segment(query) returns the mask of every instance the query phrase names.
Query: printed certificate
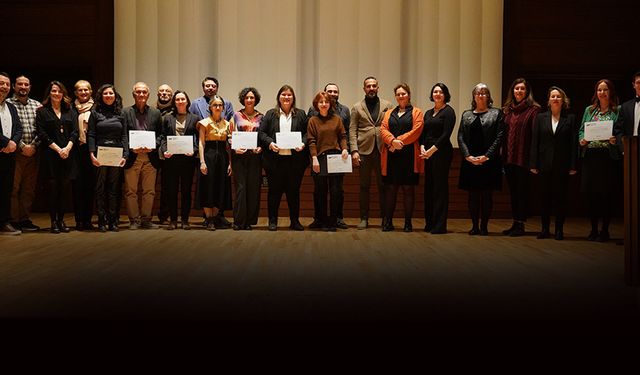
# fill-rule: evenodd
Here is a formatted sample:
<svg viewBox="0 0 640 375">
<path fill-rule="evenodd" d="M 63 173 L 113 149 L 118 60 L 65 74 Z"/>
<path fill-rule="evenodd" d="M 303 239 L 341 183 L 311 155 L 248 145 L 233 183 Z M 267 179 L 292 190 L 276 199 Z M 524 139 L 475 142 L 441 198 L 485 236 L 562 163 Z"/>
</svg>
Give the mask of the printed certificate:
<svg viewBox="0 0 640 375">
<path fill-rule="evenodd" d="M 603 121 L 585 122 L 584 127 L 584 139 L 587 141 L 609 140 L 610 137 L 612 137 L 613 121 L 609 120 L 607 121 Z"/>
<path fill-rule="evenodd" d="M 119 167 L 121 161 L 123 157 L 123 148 L 115 147 L 98 146 L 97 153 L 97 159 L 101 166 L 106 166 Z"/>
<path fill-rule="evenodd" d="M 174 155 L 183 154 L 194 154 L 193 139 L 193 135 L 189 135 L 187 136 L 167 136 L 167 152 Z"/>
<path fill-rule="evenodd" d="M 342 160 L 342 154 L 331 154 L 327 156 L 327 173 L 352 173 L 352 162 L 351 155 L 348 155 L 347 159 Z"/>
<path fill-rule="evenodd" d="M 301 136 L 301 132 L 279 132 L 275 133 L 277 146 L 281 149 L 293 149 L 299 147 L 303 145 Z"/>
<path fill-rule="evenodd" d="M 142 148 L 155 149 L 156 147 L 156 133 L 152 131 L 129 130 L 129 148 L 134 149 Z"/>
<path fill-rule="evenodd" d="M 239 149 L 253 149 L 257 148 L 257 138 L 258 132 L 252 132 L 236 131 L 232 133 L 231 142 L 232 149 L 236 150 Z"/>
</svg>

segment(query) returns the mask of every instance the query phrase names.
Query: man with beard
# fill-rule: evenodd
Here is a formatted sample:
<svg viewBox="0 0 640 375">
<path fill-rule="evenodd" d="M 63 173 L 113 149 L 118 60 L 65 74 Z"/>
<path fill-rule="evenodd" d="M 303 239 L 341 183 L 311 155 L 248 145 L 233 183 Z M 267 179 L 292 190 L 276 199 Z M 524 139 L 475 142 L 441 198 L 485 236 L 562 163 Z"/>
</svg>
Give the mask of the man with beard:
<svg viewBox="0 0 640 375">
<path fill-rule="evenodd" d="M 344 127 L 348 138 L 349 133 L 350 115 L 350 111 L 348 107 L 340 103 L 339 102 L 339 87 L 334 83 L 329 83 L 325 85 L 324 91 L 330 95 L 335 100 L 334 113 L 339 116 L 342 121 Z M 314 208 L 315 216 L 313 221 L 309 226 L 309 228 L 316 229 L 321 228 L 323 224 L 320 217 L 318 216 L 319 208 L 319 198 L 314 189 L 313 197 L 314 201 Z M 343 206 L 343 201 L 339 203 L 339 213 L 338 211 L 336 226 L 342 229 L 347 229 L 348 227 L 344 221 Z M 308 111 L 308 119 L 319 114 L 312 105 Z M 339 175 L 340 183 L 340 190 L 343 191 L 343 175 Z M 347 148 L 349 148 L 348 139 L 347 140 Z"/>
<path fill-rule="evenodd" d="M 366 229 L 368 225 L 371 177 L 371 173 L 375 172 L 379 196 L 379 204 L 382 212 L 384 205 L 384 196 L 381 172 L 380 152 L 384 145 L 380 133 L 380 126 L 385 112 L 393 108 L 390 102 L 378 97 L 379 84 L 375 77 L 369 76 L 364 81 L 365 98 L 352 107 L 349 134 L 349 144 L 352 155 L 353 164 L 360 167 L 360 213 L 361 221 L 358 225 L 357 229 Z"/>
<path fill-rule="evenodd" d="M 11 198 L 11 214 L 13 227 L 22 231 L 36 231 L 41 228 L 31 222 L 30 214 L 35 194 L 35 189 L 37 181 L 39 164 L 39 155 L 38 150 L 39 142 L 36 131 L 36 109 L 40 107 L 41 103 L 29 97 L 31 85 L 28 77 L 22 75 L 17 77 L 13 85 L 14 93 L 12 98 L 6 100 L 16 107 L 22 126 L 22 139 L 18 145 L 18 149 L 15 153 L 15 168 Z"/>
<path fill-rule="evenodd" d="M 0 235 L 18 235 L 23 232 L 14 228 L 10 223 L 11 196 L 13 184 L 15 164 L 15 155 L 22 138 L 22 127 L 19 116 L 15 107 L 6 100 L 10 90 L 10 79 L 7 73 L 0 71 Z"/>
<path fill-rule="evenodd" d="M 159 153 L 160 167 L 158 170 L 160 173 L 161 187 L 158 217 L 160 224 L 167 224 L 167 219 L 169 215 L 168 204 L 167 200 L 165 180 L 162 171 L 164 161 L 164 157 L 162 153 Z M 158 87 L 157 94 L 157 101 L 156 108 L 160 111 L 162 116 L 171 113 L 172 105 L 173 89 L 167 84 L 163 84 Z"/>
<path fill-rule="evenodd" d="M 206 119 L 210 116 L 209 105 L 210 100 L 217 95 L 218 95 L 219 83 L 217 79 L 213 77 L 205 77 L 202 82 L 203 96 L 199 97 L 193 101 L 189 109 L 190 112 L 198 116 L 202 119 Z M 231 224 L 224 216 L 223 210 L 219 210 L 217 215 L 214 219 L 216 228 L 230 228 Z M 222 115 L 227 121 L 230 121 L 234 114 L 234 110 L 230 100 L 224 100 L 224 107 Z M 196 173 L 197 179 L 201 176 Z M 199 199 L 196 199 L 196 206 L 198 203 Z"/>
</svg>

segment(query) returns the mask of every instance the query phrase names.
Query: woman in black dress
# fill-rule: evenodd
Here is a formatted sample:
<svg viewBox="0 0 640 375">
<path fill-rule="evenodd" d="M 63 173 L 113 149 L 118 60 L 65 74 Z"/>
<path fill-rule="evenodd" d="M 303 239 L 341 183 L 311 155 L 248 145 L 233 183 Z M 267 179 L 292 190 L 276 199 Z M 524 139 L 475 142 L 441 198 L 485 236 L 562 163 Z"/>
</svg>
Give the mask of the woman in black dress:
<svg viewBox="0 0 640 375">
<path fill-rule="evenodd" d="M 398 105 L 392 110 L 385 113 L 380 129 L 381 137 L 385 145 L 382 149 L 381 156 L 381 171 L 385 192 L 385 204 L 382 231 L 394 231 L 392 220 L 394 213 L 398 190 L 402 187 L 404 200 L 404 210 L 405 222 L 403 230 L 408 233 L 412 231 L 412 219 L 415 197 L 415 187 L 419 182 L 419 174 L 423 167 L 423 161 L 420 157 L 420 146 L 419 139 L 422 133 L 424 115 L 420 109 L 411 105 L 411 94 L 409 86 L 405 83 L 395 86 L 394 92 Z"/>
<path fill-rule="evenodd" d="M 64 206 L 66 201 L 65 193 L 69 191 L 71 179 L 75 178 L 76 172 L 75 158 L 71 154 L 74 144 L 78 141 L 77 122 L 77 114 L 71 110 L 69 98 L 65 87 L 60 81 L 52 81 L 47 87 L 42 106 L 36 113 L 36 128 L 43 148 L 42 161 L 42 169 L 49 186 L 49 208 L 51 223 L 50 232 L 57 234 L 61 232 L 68 233 L 69 229 L 63 220 L 64 212 Z"/>
<path fill-rule="evenodd" d="M 491 214 L 493 204 L 492 199 L 494 190 L 500 190 L 502 182 L 502 165 L 500 155 L 500 147 L 505 129 L 502 110 L 492 107 L 493 101 L 488 87 L 480 82 L 472 91 L 471 109 L 463 112 L 458 133 L 458 139 L 459 147 L 463 157 L 459 180 L 459 188 L 469 192 L 468 205 L 473 226 L 469 233 L 471 235 L 488 235 L 488 224 Z"/>
<path fill-rule="evenodd" d="M 424 116 L 424 127 L 420 141 L 421 157 L 425 163 L 424 207 L 425 219 L 424 231 L 434 234 L 442 234 L 447 233 L 447 223 L 449 196 L 448 185 L 448 177 L 453 154 L 453 149 L 450 139 L 456 120 L 455 110 L 447 104 L 451 97 L 448 87 L 443 83 L 437 83 L 431 88 L 430 99 L 434 103 L 434 107 L 426 112 Z"/>
<path fill-rule="evenodd" d="M 199 184 L 200 204 L 204 209 L 206 220 L 206 228 L 212 231 L 216 229 L 214 219 L 220 210 L 226 210 L 231 209 L 231 183 L 230 179 L 231 169 L 229 154 L 228 139 L 230 132 L 229 122 L 223 118 L 224 101 L 220 96 L 215 96 L 210 100 L 209 107 L 211 116 L 196 123 L 199 134 L 199 144 L 200 170 L 201 174 Z"/>
</svg>

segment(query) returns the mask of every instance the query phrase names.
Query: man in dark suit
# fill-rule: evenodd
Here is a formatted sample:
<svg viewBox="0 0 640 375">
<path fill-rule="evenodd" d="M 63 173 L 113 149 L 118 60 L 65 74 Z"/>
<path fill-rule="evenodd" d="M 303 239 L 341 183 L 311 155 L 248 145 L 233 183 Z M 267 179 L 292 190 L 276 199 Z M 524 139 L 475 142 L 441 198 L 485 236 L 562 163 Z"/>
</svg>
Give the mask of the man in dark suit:
<svg viewBox="0 0 640 375">
<path fill-rule="evenodd" d="M 9 222 L 11 213 L 10 208 L 15 166 L 15 153 L 18 145 L 22 137 L 22 126 L 16 108 L 6 100 L 10 90 L 10 78 L 7 73 L 0 72 L 0 235 L 18 235 L 22 232 L 13 227 Z"/>
<path fill-rule="evenodd" d="M 160 111 L 147 105 L 149 97 L 149 86 L 143 82 L 139 82 L 134 85 L 132 93 L 135 101 L 133 106 L 125 108 L 123 112 L 127 134 L 132 130 L 150 131 L 155 132 L 155 148 L 138 148 L 132 149 L 125 165 L 125 195 L 128 214 L 130 222 L 129 229 L 135 230 L 139 228 L 148 229 L 155 229 L 159 227 L 151 222 L 153 205 L 155 196 L 156 177 L 160 162 L 157 150 L 160 140 L 162 121 Z M 142 203 L 140 208 L 138 204 L 138 185 L 140 181 L 142 186 Z"/>
<path fill-rule="evenodd" d="M 636 97 L 622 104 L 620 114 L 614 126 L 614 133 L 613 135 L 619 138 L 623 136 L 638 136 L 640 132 L 640 71 L 635 73 L 633 77 L 632 84 L 635 90 Z"/>
</svg>

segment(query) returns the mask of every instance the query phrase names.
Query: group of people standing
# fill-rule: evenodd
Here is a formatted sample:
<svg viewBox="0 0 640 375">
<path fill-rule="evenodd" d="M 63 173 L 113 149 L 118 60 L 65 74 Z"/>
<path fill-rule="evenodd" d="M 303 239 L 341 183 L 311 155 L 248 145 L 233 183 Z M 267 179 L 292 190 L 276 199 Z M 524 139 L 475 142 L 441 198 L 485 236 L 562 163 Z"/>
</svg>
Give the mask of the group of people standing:
<svg viewBox="0 0 640 375">
<path fill-rule="evenodd" d="M 123 188 L 130 230 L 158 228 L 152 221 L 157 174 L 161 171 L 160 221 L 169 230 L 190 228 L 189 217 L 192 206 L 192 185 L 196 177 L 196 207 L 203 209 L 204 226 L 209 230 L 232 227 L 236 230 L 251 230 L 258 220 L 263 168 L 268 182 L 268 230 L 277 231 L 280 200 L 286 195 L 291 230 L 305 230 L 300 221 L 300 185 L 309 164 L 314 183 L 314 219 L 309 228 L 331 231 L 348 228 L 343 219 L 343 173 L 329 173 L 328 158 L 331 154 L 360 168 L 360 230 L 369 227 L 371 174 L 376 176 L 383 231 L 394 231 L 393 219 L 398 192 L 402 190 L 405 232 L 413 231 L 412 222 L 416 185 L 424 172 L 425 232 L 446 234 L 449 199 L 449 173 L 454 151 L 450 139 L 456 123 L 456 113 L 448 103 L 452 97 L 445 83 L 435 83 L 428 94 L 433 107 L 425 112 L 411 104 L 411 89 L 405 82 L 394 87 L 395 105 L 378 97 L 378 79 L 368 76 L 363 83 L 365 97 L 350 109 L 339 102 L 339 86 L 332 82 L 315 95 L 308 113 L 297 107 L 294 88 L 284 84 L 277 93 L 275 106 L 263 114 L 256 109 L 262 97 L 255 87 L 244 87 L 238 96 L 242 109 L 234 112 L 232 103 L 218 95 L 219 80 L 207 76 L 202 82 L 203 95 L 192 102 L 187 93 L 164 84 L 159 87 L 156 108 L 147 105 L 151 90 L 143 81 L 132 86 L 133 105 L 123 109 L 122 98 L 111 83 L 100 86 L 94 97 L 90 83 L 82 80 L 75 83 L 73 101 L 61 81 L 51 81 L 41 103 L 29 98 L 30 82 L 26 76 L 16 78 L 13 97 L 9 99 L 10 77 L 0 72 L 0 120 L 2 124 L 0 163 L 0 232 L 7 235 L 40 229 L 29 218 L 39 167 L 49 189 L 50 233 L 70 232 L 64 220 L 65 194 L 72 187 L 76 230 L 91 230 L 94 201 L 99 231 L 118 231 Z M 555 239 L 562 240 L 567 207 L 569 176 L 576 173 L 581 158 L 581 191 L 587 194 L 592 230 L 587 239 L 607 242 L 616 182 L 620 179 L 621 135 L 638 135 L 639 99 L 620 106 L 611 80 L 598 80 L 591 105 L 586 108 L 581 122 L 567 112 L 570 100 L 562 89 L 553 85 L 547 92 L 547 111 L 542 112 L 526 79 L 518 78 L 512 83 L 502 109 L 494 107 L 489 88 L 480 82 L 471 92 L 471 108 L 462 113 L 457 138 L 462 157 L 458 187 L 468 191 L 468 206 L 472 224 L 469 235 L 487 235 L 493 204 L 493 191 L 501 189 L 503 173 L 510 188 L 513 225 L 502 233 L 514 237 L 524 235 L 532 177 L 539 179 L 542 225 L 538 238 L 550 238 L 550 216 L 555 215 Z M 611 121 L 616 124 L 609 140 L 585 141 L 584 124 L 594 121 Z M 155 147 L 129 148 L 129 133 L 132 129 L 154 133 Z M 172 136 L 192 136 L 192 152 L 171 155 L 167 140 Z M 122 149 L 118 165 L 101 165 L 98 151 L 102 146 Z M 233 133 L 255 132 L 255 146 L 248 148 L 233 147 Z M 300 144 L 291 148 L 279 147 L 278 137 L 289 132 L 300 132 Z M 640 72 L 632 77 L 636 95 L 640 98 Z M 233 225 L 226 220 L 223 212 L 233 209 Z"/>
</svg>

